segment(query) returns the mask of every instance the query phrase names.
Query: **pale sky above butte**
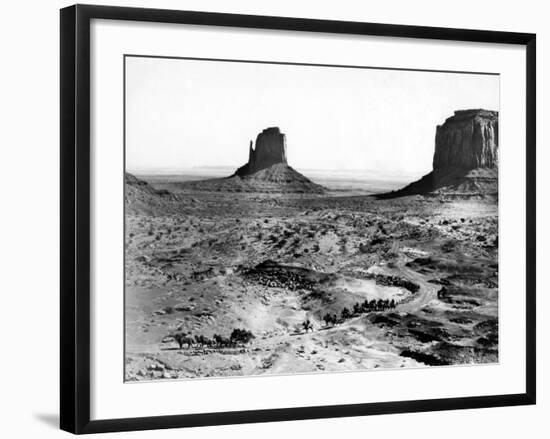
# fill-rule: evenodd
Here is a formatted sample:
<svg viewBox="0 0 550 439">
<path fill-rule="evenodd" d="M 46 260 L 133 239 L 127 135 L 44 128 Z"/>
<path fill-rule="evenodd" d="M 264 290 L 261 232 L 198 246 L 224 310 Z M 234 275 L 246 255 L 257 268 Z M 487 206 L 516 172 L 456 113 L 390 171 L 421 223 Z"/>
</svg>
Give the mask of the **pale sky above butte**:
<svg viewBox="0 0 550 439">
<path fill-rule="evenodd" d="M 424 173 L 430 170 L 433 156 L 436 125 L 441 124 L 456 110 L 474 108 L 499 110 L 499 76 L 491 75 L 285 65 L 193 60 L 126 57 L 126 165 L 128 170 L 156 171 L 208 166 L 239 166 L 247 162 L 249 142 L 264 128 L 278 125 L 287 138 L 288 164 L 299 169 L 364 170 L 393 173 Z"/>
</svg>

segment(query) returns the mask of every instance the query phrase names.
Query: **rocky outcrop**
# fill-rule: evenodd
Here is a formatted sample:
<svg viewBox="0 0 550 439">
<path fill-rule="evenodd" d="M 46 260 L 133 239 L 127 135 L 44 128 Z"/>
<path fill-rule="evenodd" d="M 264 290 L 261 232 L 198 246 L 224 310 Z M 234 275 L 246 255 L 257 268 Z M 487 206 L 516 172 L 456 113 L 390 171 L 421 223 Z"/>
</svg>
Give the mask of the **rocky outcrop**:
<svg viewBox="0 0 550 439">
<path fill-rule="evenodd" d="M 174 195 L 168 191 L 163 189 L 159 190 L 154 188 L 147 182 L 136 177 L 132 174 L 125 172 L 126 198 L 127 203 L 131 194 L 138 192 L 140 193 L 167 199 L 177 199 Z"/>
<path fill-rule="evenodd" d="M 498 112 L 478 109 L 455 111 L 453 116 L 448 118 L 443 125 L 437 126 L 435 140 L 435 148 L 432 171 L 417 181 L 397 191 L 379 197 L 384 198 L 390 198 L 409 195 L 435 193 L 461 196 L 498 195 Z"/>
<path fill-rule="evenodd" d="M 434 171 L 452 168 L 470 169 L 481 168 L 493 168 L 498 166 L 498 112 L 479 109 L 472 110 L 455 111 L 454 115 L 446 120 L 444 124 L 437 127 L 436 132 L 433 166 Z"/>
<path fill-rule="evenodd" d="M 125 189 L 124 193 L 126 213 L 131 214 L 136 214 L 153 215 L 162 212 L 174 212 L 179 208 L 186 204 L 176 195 L 164 189 L 156 189 L 144 180 L 138 178 L 131 174 L 126 172 L 125 175 Z"/>
<path fill-rule="evenodd" d="M 227 192 L 272 193 L 322 194 L 326 191 L 324 187 L 313 182 L 287 164 L 286 145 L 286 137 L 278 127 L 271 127 L 263 130 L 257 137 L 254 149 L 250 141 L 248 163 L 242 166 L 230 177 L 188 182 L 185 183 L 185 188 L 194 191 Z"/>
<path fill-rule="evenodd" d="M 272 127 L 264 129 L 256 138 L 255 150 L 251 140 L 249 150 L 249 158 L 248 163 L 237 170 L 235 174 L 241 176 L 250 175 L 278 163 L 287 164 L 286 149 L 286 138 L 285 134 L 281 133 L 279 127 Z"/>
</svg>

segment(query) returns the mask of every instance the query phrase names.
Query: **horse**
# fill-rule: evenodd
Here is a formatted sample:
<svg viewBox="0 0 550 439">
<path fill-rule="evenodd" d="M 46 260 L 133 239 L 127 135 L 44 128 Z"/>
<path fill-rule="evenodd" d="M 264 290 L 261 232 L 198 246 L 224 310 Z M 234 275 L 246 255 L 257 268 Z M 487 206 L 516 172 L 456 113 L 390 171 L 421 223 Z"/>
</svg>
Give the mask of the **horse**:
<svg viewBox="0 0 550 439">
<path fill-rule="evenodd" d="M 191 335 L 187 336 L 186 334 L 179 332 L 181 333 L 177 333 L 173 336 L 174 338 L 178 344 L 181 350 L 186 343 L 189 349 L 193 343 L 193 339 Z"/>
</svg>

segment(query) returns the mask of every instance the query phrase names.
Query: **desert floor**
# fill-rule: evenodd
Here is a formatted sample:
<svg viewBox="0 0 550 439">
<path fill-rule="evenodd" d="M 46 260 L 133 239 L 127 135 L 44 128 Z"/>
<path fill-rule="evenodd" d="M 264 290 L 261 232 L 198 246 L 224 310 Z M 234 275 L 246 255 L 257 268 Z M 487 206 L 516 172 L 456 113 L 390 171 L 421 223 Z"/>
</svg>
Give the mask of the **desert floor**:
<svg viewBox="0 0 550 439">
<path fill-rule="evenodd" d="M 369 196 L 346 197 L 334 196 L 188 192 L 178 194 L 186 201 L 154 212 L 126 208 L 125 377 L 128 381 L 268 374 L 285 374 L 498 362 L 498 223 L 496 202 L 484 200 L 458 200 L 416 196 L 383 201 Z M 256 336 L 251 342 L 230 347 L 187 345 L 180 348 L 171 335 L 178 332 L 211 338 L 216 334 L 227 338 L 235 327 L 249 330 Z M 380 311 L 353 312 L 354 304 L 375 299 L 394 299 L 397 307 Z M 336 324 L 325 324 L 322 317 L 327 313 L 339 316 Z M 314 328 L 306 333 L 301 323 L 309 318 Z M 351 316 L 340 317 L 344 308 L 350 309 Z"/>
</svg>

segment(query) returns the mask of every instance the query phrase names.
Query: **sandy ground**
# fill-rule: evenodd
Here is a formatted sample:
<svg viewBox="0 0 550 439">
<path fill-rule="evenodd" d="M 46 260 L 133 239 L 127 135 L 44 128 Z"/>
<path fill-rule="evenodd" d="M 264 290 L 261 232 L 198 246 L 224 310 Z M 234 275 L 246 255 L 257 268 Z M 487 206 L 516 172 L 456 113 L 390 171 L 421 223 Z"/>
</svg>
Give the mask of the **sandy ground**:
<svg viewBox="0 0 550 439">
<path fill-rule="evenodd" d="M 154 212 L 127 209 L 126 225 L 126 377 L 127 381 L 264 374 L 283 374 L 498 362 L 498 234 L 497 205 L 494 201 L 412 197 L 381 201 L 372 197 L 292 196 L 195 192 L 178 194 L 194 202 Z M 248 329 L 255 337 L 251 342 L 228 346 L 180 346 L 169 336 L 178 332 L 211 338 L 216 334 L 228 337 L 234 328 Z M 353 305 L 376 299 L 394 300 L 396 308 L 353 313 Z M 328 313 L 339 317 L 336 324 L 326 324 L 322 317 Z M 309 318 L 314 328 L 306 333 L 301 323 Z M 269 270 L 257 266 L 271 260 Z M 342 317 L 344 307 L 352 311 L 350 316 Z"/>
</svg>

